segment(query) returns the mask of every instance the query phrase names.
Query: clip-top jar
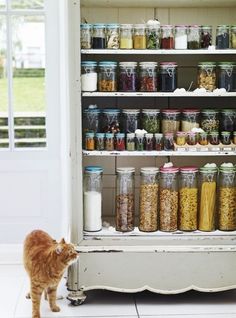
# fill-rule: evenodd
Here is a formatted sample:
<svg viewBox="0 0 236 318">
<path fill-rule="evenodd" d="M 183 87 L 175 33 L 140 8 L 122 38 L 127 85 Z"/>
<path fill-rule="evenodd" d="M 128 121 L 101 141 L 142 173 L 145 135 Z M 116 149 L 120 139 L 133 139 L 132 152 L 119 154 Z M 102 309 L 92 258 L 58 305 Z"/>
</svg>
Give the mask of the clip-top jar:
<svg viewBox="0 0 236 318">
<path fill-rule="evenodd" d="M 201 26 L 201 48 L 206 49 L 210 46 L 212 45 L 212 26 L 206 25 L 205 26 Z"/>
<path fill-rule="evenodd" d="M 118 109 L 104 109 L 102 112 L 102 126 L 101 128 L 102 132 L 107 133 L 116 133 L 120 132 L 120 110 Z"/>
<path fill-rule="evenodd" d="M 140 71 L 139 75 L 140 79 L 140 91 L 148 92 L 152 92 L 157 91 L 157 63 L 155 62 L 140 62 L 139 67 L 140 67 Z"/>
<path fill-rule="evenodd" d="M 233 91 L 233 70 L 235 66 L 234 65 L 232 62 L 221 62 L 220 64 L 219 62 L 219 66 L 218 83 L 218 88 L 225 88 L 227 92 L 229 92 Z"/>
<path fill-rule="evenodd" d="M 175 26 L 175 38 L 174 43 L 175 49 L 187 49 L 187 31 L 188 29 L 186 25 L 177 25 L 179 26 Z"/>
<path fill-rule="evenodd" d="M 236 129 L 236 110 L 232 109 L 223 109 L 221 110 L 220 121 L 220 130 L 221 132 L 226 131 L 231 133 L 231 136 L 233 136 L 233 133 Z"/>
<path fill-rule="evenodd" d="M 133 41 L 133 45 L 134 49 L 146 49 L 146 25 L 144 24 L 135 24 L 134 27 Z"/>
<path fill-rule="evenodd" d="M 200 88 L 204 88 L 208 91 L 213 91 L 216 87 L 216 63 L 212 62 L 202 62 L 198 64 L 198 87 Z"/>
<path fill-rule="evenodd" d="M 81 90 L 85 92 L 90 92 L 97 91 L 97 72 L 96 70 L 97 66 L 97 62 L 93 61 L 83 61 L 81 64 Z"/>
<path fill-rule="evenodd" d="M 132 24 L 121 24 L 120 27 L 120 49 L 133 49 L 133 35 L 132 31 L 133 27 Z"/>
<path fill-rule="evenodd" d="M 110 49 L 119 49 L 119 24 L 107 24 L 106 27 L 107 30 L 106 35 L 107 48 Z"/>
<path fill-rule="evenodd" d="M 135 204 L 134 181 L 134 176 L 135 168 L 129 167 L 125 168 L 117 168 L 116 187 L 116 230 L 122 232 L 126 232 L 134 230 L 134 222 Z"/>
<path fill-rule="evenodd" d="M 120 91 L 129 92 L 133 92 L 137 91 L 138 87 L 137 65 L 137 62 L 120 62 L 119 64 L 120 68 L 119 81 L 119 89 Z"/>
<path fill-rule="evenodd" d="M 187 132 L 191 131 L 194 128 L 199 128 L 200 126 L 200 110 L 196 109 L 183 109 L 182 113 L 181 128 L 182 131 Z"/>
<path fill-rule="evenodd" d="M 92 24 L 81 24 L 81 30 L 80 34 L 81 42 L 81 49 L 91 49 L 92 47 Z"/>
<path fill-rule="evenodd" d="M 124 133 L 135 133 L 135 132 L 139 127 L 140 114 L 140 110 L 138 109 L 123 109 L 122 118 L 123 116 L 123 127 L 122 129 Z"/>
<path fill-rule="evenodd" d="M 199 49 L 200 47 L 200 29 L 199 25 L 191 25 L 189 26 L 188 37 L 188 49 Z"/>
<path fill-rule="evenodd" d="M 99 66 L 98 85 L 98 90 L 101 92 L 112 92 L 117 91 L 117 75 L 116 77 L 117 62 L 107 61 L 101 61 L 103 62 L 99 62 Z"/>
<path fill-rule="evenodd" d="M 85 166 L 84 177 L 83 188 L 84 220 L 84 225 L 83 227 L 85 231 L 100 231 L 102 227 L 102 174 L 103 170 L 102 167 L 96 166 Z"/>
<path fill-rule="evenodd" d="M 163 92 L 173 92 L 177 87 L 177 63 L 175 62 L 164 62 L 160 63 L 160 91 Z"/>
<path fill-rule="evenodd" d="M 234 49 L 236 48 L 236 25 L 232 25 L 231 28 L 231 48 Z"/>
<path fill-rule="evenodd" d="M 162 119 L 161 123 L 162 131 L 163 134 L 168 133 L 175 133 L 178 131 L 180 131 L 180 111 L 177 109 L 163 109 L 162 112 Z"/>
<path fill-rule="evenodd" d="M 159 24 L 155 24 L 153 25 L 147 25 L 147 31 L 146 29 L 147 37 L 147 49 L 160 49 L 160 26 Z"/>
<path fill-rule="evenodd" d="M 173 26 L 171 25 L 162 25 L 161 28 L 161 49 L 174 49 L 174 41 Z"/>
<path fill-rule="evenodd" d="M 106 26 L 104 24 L 100 24 L 100 23 L 98 24 L 93 24 L 93 37 L 92 41 L 93 45 L 93 49 L 105 49 L 106 47 L 106 34 L 105 36 Z"/>
<path fill-rule="evenodd" d="M 213 131 L 219 131 L 219 111 L 215 109 L 202 109 L 201 114 L 201 127 L 205 132 L 209 133 Z"/>
<path fill-rule="evenodd" d="M 218 25 L 216 31 L 216 48 L 219 49 L 228 49 L 230 45 L 230 29 L 228 25 Z"/>
<path fill-rule="evenodd" d="M 142 112 L 142 128 L 149 133 L 159 133 L 160 131 L 160 110 L 158 109 L 143 109 Z"/>
</svg>

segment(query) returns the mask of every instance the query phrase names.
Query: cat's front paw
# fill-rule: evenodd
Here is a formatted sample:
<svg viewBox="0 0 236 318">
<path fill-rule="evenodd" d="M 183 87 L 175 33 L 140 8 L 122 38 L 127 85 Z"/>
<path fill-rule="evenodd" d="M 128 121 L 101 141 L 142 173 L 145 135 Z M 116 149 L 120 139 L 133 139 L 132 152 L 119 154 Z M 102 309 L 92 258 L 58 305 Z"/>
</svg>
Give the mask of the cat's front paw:
<svg viewBox="0 0 236 318">
<path fill-rule="evenodd" d="M 50 309 L 54 312 L 59 312 L 60 311 L 60 307 L 56 305 L 54 306 Z"/>
</svg>

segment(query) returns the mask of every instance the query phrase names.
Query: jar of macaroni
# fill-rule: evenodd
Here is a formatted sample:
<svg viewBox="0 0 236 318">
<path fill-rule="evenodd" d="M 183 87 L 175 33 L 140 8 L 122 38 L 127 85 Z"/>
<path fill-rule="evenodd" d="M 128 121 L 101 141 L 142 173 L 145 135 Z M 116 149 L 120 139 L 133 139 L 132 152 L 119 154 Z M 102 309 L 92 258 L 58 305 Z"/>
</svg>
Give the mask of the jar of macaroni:
<svg viewBox="0 0 236 318">
<path fill-rule="evenodd" d="M 208 91 L 213 91 L 216 87 L 216 63 L 212 62 L 202 62 L 198 64 L 198 88 L 204 88 Z"/>
<path fill-rule="evenodd" d="M 120 27 L 120 49 L 133 49 L 133 25 L 131 24 L 121 24 Z"/>
<path fill-rule="evenodd" d="M 136 49 L 146 49 L 146 25 L 144 24 L 135 24 L 134 26 L 133 43 L 133 48 Z"/>
</svg>

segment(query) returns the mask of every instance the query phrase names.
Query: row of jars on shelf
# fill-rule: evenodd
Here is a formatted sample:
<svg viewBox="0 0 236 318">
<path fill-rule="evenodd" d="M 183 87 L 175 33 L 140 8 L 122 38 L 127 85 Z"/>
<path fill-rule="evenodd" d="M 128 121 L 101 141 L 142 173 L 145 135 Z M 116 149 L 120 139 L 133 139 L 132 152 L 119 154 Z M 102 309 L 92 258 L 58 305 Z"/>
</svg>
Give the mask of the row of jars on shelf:
<svg viewBox="0 0 236 318">
<path fill-rule="evenodd" d="M 141 176 L 139 202 L 139 231 L 150 232 L 159 230 L 163 231 L 172 232 L 177 230 L 188 231 L 193 231 L 197 230 L 206 231 L 213 231 L 217 229 L 225 231 L 236 230 L 236 168 L 231 164 L 221 165 L 218 176 L 218 170 L 215 164 L 209 164 L 199 169 L 195 166 L 178 168 L 171 165 L 165 165 L 159 169 L 155 167 L 141 168 Z M 118 168 L 116 180 L 116 214 L 115 218 L 116 230 L 122 232 L 128 232 L 134 230 L 135 202 L 135 197 L 134 178 L 135 168 Z M 102 227 L 102 167 L 85 167 L 84 178 L 84 231 L 99 231 Z"/>
<path fill-rule="evenodd" d="M 160 62 L 158 71 L 158 62 L 140 62 L 138 67 L 138 62 L 119 62 L 119 72 L 117 71 L 118 63 L 113 61 L 102 61 L 98 63 L 95 61 L 83 61 L 81 65 L 81 87 L 82 91 L 87 92 L 99 91 L 102 92 L 114 92 L 118 91 L 129 92 L 134 92 L 138 91 L 147 92 L 153 92 L 157 91 L 166 92 L 173 92 L 178 86 L 177 80 L 178 78 L 178 66 L 176 62 Z M 224 88 L 228 92 L 236 91 L 236 64 L 232 62 L 222 62 L 217 64 L 213 62 L 200 62 L 198 65 L 197 86 L 200 88 L 204 88 L 208 91 L 212 91 L 217 88 Z"/>
<path fill-rule="evenodd" d="M 137 24 L 133 25 L 129 24 L 81 24 L 81 48 L 84 49 L 161 49 L 205 49 L 212 45 L 212 26 L 207 26 L 193 25 L 189 26 L 185 25 L 161 25 L 157 24 L 153 25 Z M 221 49 L 236 48 L 236 26 L 222 25 L 218 25 L 216 31 L 216 48 Z"/>
</svg>

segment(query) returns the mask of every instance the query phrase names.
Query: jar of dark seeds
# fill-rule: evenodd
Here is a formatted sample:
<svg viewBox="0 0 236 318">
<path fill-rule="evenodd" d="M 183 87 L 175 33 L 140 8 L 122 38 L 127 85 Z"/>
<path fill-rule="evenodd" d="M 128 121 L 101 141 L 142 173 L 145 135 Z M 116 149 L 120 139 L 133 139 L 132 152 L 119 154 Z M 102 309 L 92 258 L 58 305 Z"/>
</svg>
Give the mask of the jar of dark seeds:
<svg viewBox="0 0 236 318">
<path fill-rule="evenodd" d="M 216 31 L 216 49 L 228 49 L 230 44 L 230 35 L 229 26 L 227 25 L 218 25 Z"/>
</svg>

